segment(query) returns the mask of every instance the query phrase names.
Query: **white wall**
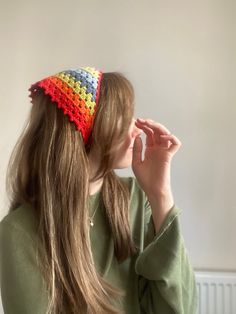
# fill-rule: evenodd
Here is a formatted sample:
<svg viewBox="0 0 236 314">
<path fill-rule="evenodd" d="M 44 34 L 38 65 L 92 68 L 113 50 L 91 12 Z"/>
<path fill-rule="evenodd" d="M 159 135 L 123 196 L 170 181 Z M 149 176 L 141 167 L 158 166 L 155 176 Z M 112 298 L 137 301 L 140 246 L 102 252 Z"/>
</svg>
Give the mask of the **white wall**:
<svg viewBox="0 0 236 314">
<path fill-rule="evenodd" d="M 1 3 L 0 18 L 1 53 L 0 100 L 0 200 L 1 217 L 5 216 L 7 209 L 7 202 L 4 183 L 7 163 L 10 153 L 21 130 L 30 107 L 27 89 L 31 83 L 46 76 L 68 68 L 86 65 L 98 67 L 106 71 L 121 71 L 133 82 L 136 92 L 136 115 L 151 118 L 167 126 L 182 141 L 183 146 L 174 158 L 172 169 L 172 184 L 176 204 L 183 209 L 181 219 L 183 234 L 194 268 L 236 270 L 236 252 L 235 248 L 236 226 L 236 203 L 235 199 L 236 173 L 234 167 L 236 159 L 235 136 L 235 120 L 236 116 L 235 101 L 235 70 L 236 36 L 235 3 L 226 0 L 172 1 L 143 1 L 87 1 L 45 1 L 9 0 Z"/>
</svg>

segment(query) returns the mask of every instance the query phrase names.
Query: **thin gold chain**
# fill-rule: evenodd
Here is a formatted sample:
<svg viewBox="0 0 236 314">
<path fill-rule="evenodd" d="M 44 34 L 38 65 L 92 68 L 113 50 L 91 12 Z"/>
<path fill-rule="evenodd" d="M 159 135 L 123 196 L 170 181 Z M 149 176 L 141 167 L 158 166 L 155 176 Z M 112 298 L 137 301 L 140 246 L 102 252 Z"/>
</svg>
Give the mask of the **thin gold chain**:
<svg viewBox="0 0 236 314">
<path fill-rule="evenodd" d="M 94 219 L 96 212 L 100 204 L 100 201 L 98 201 L 98 205 L 96 207 L 92 216 L 90 217 L 89 218 L 89 222 L 91 227 L 95 226 L 94 225 L 93 219 Z"/>
</svg>

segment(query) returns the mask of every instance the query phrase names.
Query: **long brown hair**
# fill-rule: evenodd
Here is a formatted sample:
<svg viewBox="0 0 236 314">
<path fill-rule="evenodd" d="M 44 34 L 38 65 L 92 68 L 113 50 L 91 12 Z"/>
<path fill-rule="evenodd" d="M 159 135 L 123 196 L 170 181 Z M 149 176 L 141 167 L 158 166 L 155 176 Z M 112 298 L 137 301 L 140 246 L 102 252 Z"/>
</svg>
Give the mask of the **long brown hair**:
<svg viewBox="0 0 236 314">
<path fill-rule="evenodd" d="M 88 220 L 89 216 L 89 186 L 90 182 L 103 176 L 102 197 L 114 242 L 115 254 L 120 263 L 135 252 L 135 248 L 131 238 L 130 227 L 128 218 L 129 198 L 129 187 L 117 176 L 112 168 L 114 156 L 113 148 L 115 139 L 122 139 L 125 135 L 131 122 L 133 114 L 134 93 L 132 85 L 121 73 L 112 72 L 103 74 L 100 93 L 100 97 L 90 144 L 85 147 L 80 133 L 76 131 L 75 127 L 47 96 L 42 93 L 34 97 L 30 114 L 24 129 L 18 141 L 15 146 L 10 159 L 7 174 L 7 189 L 10 202 L 10 211 L 15 210 L 20 204 L 30 204 L 37 218 L 40 248 L 38 262 L 48 294 L 48 306 L 47 313 L 111 313 L 120 313 L 114 301 L 117 296 L 122 297 L 122 293 L 103 279 L 95 268 L 90 241 Z M 100 158 L 99 168 L 94 178 L 90 178 L 88 156 L 92 150 L 97 150 Z"/>
</svg>

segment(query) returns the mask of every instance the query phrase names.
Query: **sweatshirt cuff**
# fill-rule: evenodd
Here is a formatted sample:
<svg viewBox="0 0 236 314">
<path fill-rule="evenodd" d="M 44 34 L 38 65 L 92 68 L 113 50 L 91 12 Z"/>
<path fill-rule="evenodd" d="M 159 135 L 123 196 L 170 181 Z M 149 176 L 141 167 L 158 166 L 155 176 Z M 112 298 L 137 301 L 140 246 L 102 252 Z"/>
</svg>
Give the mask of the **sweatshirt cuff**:
<svg viewBox="0 0 236 314">
<path fill-rule="evenodd" d="M 151 215 L 148 227 L 148 243 L 138 257 L 136 261 L 135 268 L 137 274 L 141 275 L 150 280 L 158 280 L 159 274 L 164 271 L 168 271 L 175 259 L 180 253 L 182 246 L 182 237 L 180 229 L 179 216 L 181 214 L 182 210 L 175 205 L 174 204 L 164 221 L 158 233 L 156 235 L 153 221 Z"/>
<path fill-rule="evenodd" d="M 166 231 L 171 225 L 176 218 L 182 213 L 182 210 L 179 208 L 174 204 L 170 211 L 169 212 L 162 225 L 158 233 L 155 232 L 155 228 L 154 223 L 152 216 L 150 218 L 152 224 L 154 229 L 154 237 L 153 241 L 160 238 Z"/>
</svg>

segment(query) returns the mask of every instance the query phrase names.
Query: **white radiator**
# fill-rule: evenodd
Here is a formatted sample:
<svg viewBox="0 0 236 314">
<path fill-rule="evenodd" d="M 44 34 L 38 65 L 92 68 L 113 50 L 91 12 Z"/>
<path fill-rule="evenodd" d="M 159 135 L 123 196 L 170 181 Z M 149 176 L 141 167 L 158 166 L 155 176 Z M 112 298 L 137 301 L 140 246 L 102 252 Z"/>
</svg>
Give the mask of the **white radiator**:
<svg viewBox="0 0 236 314">
<path fill-rule="evenodd" d="M 228 272 L 212 272 L 214 271 L 207 272 L 197 271 L 195 272 L 198 291 L 199 303 L 198 310 L 198 314 L 236 314 L 236 273 Z"/>
</svg>

